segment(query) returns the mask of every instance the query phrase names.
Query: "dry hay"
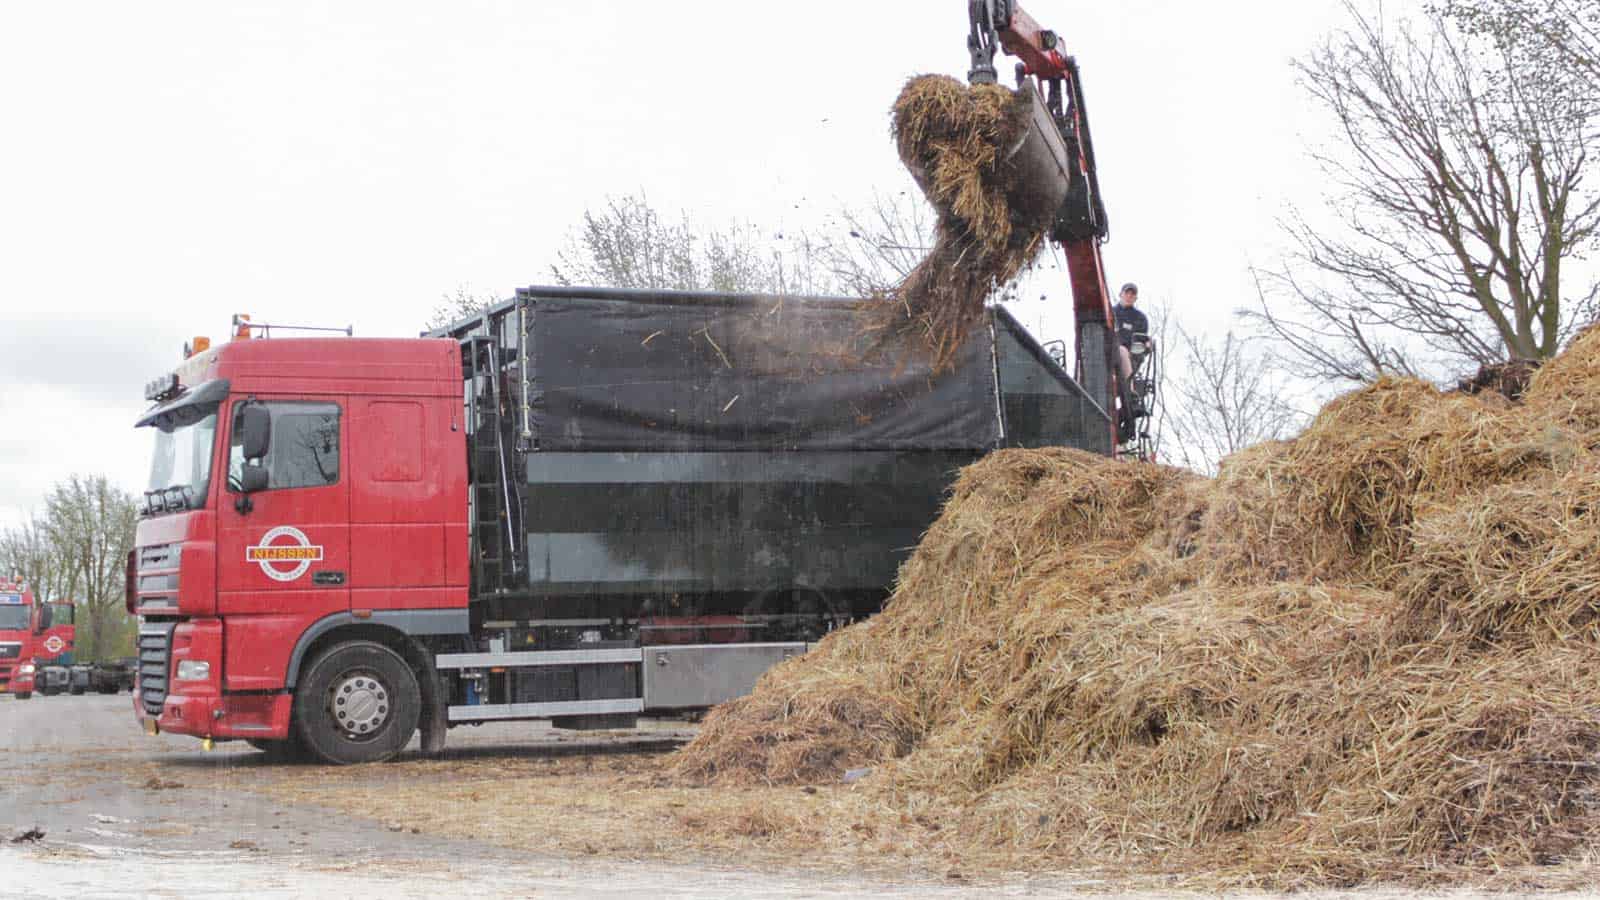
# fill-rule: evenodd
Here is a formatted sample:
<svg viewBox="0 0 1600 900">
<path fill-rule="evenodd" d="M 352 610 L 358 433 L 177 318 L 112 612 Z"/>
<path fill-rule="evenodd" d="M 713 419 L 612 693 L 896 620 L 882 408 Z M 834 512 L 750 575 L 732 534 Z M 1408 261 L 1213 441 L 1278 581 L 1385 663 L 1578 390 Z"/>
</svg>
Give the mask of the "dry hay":
<svg viewBox="0 0 1600 900">
<path fill-rule="evenodd" d="M 1058 609 L 1077 601 L 1093 606 L 1118 602 L 1114 596 L 1095 597 L 1082 592 L 1072 579 L 1090 570 L 1105 584 L 1128 580 L 1138 565 L 1128 557 L 1132 544 L 1154 528 L 1153 497 L 1190 477 L 1171 469 L 1126 467 L 1108 475 L 1100 458 L 1080 451 L 1054 449 L 995 455 L 983 467 L 967 469 L 954 486 L 945 512 L 900 574 L 900 594 L 917 597 L 913 602 L 892 601 L 880 616 L 827 637 L 815 651 L 768 674 L 752 694 L 718 708 L 706 718 L 701 739 L 680 754 L 680 772 L 693 779 L 729 782 L 801 782 L 835 775 L 853 765 L 902 755 L 936 727 L 960 717 L 972 680 L 983 676 L 970 664 L 995 662 L 992 634 L 1017 613 L 1007 602 L 1017 590 L 1051 598 Z M 930 641 L 940 643 L 941 653 L 924 652 Z M 1063 545 L 1075 548 L 1067 559 L 1055 549 Z"/>
<path fill-rule="evenodd" d="M 992 290 L 1012 280 L 1038 256 L 1049 221 L 1017 200 L 1017 192 L 1029 189 L 1019 183 L 1009 155 L 1026 128 L 1025 108 L 1016 92 L 998 85 L 968 86 L 948 76 L 932 75 L 910 79 L 892 108 L 892 128 L 899 155 L 938 214 L 934 247 L 880 306 L 871 328 L 897 334 L 912 332 L 924 337 L 939 367 L 947 364 L 982 312 Z"/>
<path fill-rule="evenodd" d="M 1416 640 L 1466 640 L 1486 646 L 1563 646 L 1577 642 L 1600 645 L 1600 489 L 1600 469 L 1591 461 L 1580 469 L 1540 482 L 1495 485 L 1463 497 L 1419 519 L 1412 531 L 1410 552 L 1399 592 L 1407 604 L 1405 628 Z"/>
<path fill-rule="evenodd" d="M 813 654 L 770 671 L 752 695 L 718 710 L 673 765 L 682 783 L 836 783 L 847 768 L 873 768 L 857 788 L 906 816 L 933 816 L 951 824 L 940 838 L 972 859 L 1005 858 L 1013 864 L 1200 874 L 1209 883 L 1282 885 L 1445 881 L 1593 856 L 1600 827 L 1600 482 L 1600 353 L 1599 330 L 1538 371 L 1521 404 L 1392 379 L 1332 401 L 1298 437 L 1236 453 L 1210 481 L 1168 469 L 1055 450 L 999 452 L 963 472 L 942 515 L 902 570 L 896 592 L 882 615 L 829 637 Z"/>
<path fill-rule="evenodd" d="M 1535 372 L 1523 397 L 1527 409 L 1551 424 L 1582 433 L 1590 450 L 1600 445 L 1600 392 L 1594 389 L 1600 382 L 1600 327 L 1591 326 L 1575 338 L 1566 351 L 1544 364 Z"/>
<path fill-rule="evenodd" d="M 1329 402 L 1295 440 L 1258 445 L 1223 461 L 1197 549 L 1206 574 L 1241 580 L 1312 578 L 1389 585 L 1409 546 L 1409 530 L 1420 509 L 1487 485 L 1543 472 L 1581 450 L 1567 433 L 1546 427 L 1534 429 L 1520 412 L 1475 396 L 1442 393 L 1427 383 L 1406 379 L 1387 379 Z"/>
</svg>

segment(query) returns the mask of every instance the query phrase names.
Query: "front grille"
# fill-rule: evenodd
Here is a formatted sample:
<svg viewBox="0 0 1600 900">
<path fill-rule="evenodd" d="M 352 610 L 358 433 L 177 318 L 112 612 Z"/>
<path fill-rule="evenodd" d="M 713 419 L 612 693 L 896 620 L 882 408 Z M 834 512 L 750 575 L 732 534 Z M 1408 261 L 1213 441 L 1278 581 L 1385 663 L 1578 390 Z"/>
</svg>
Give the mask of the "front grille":
<svg viewBox="0 0 1600 900">
<path fill-rule="evenodd" d="M 138 648 L 139 659 L 138 684 L 140 699 L 147 714 L 157 716 L 161 714 L 164 701 L 167 696 L 171 645 L 175 623 L 145 622 L 140 625 Z"/>
<path fill-rule="evenodd" d="M 171 544 L 142 547 L 139 551 L 139 569 L 143 570 L 174 567 L 177 561 L 175 553 L 176 546 Z"/>
<path fill-rule="evenodd" d="M 0 643 L 0 659 L 14 659 L 20 657 L 21 647 L 21 643 L 8 642 L 6 643 Z"/>
<path fill-rule="evenodd" d="M 142 608 L 177 608 L 178 572 L 180 557 L 178 544 L 164 544 L 138 548 L 135 581 L 132 586 L 137 595 L 137 605 Z"/>
</svg>

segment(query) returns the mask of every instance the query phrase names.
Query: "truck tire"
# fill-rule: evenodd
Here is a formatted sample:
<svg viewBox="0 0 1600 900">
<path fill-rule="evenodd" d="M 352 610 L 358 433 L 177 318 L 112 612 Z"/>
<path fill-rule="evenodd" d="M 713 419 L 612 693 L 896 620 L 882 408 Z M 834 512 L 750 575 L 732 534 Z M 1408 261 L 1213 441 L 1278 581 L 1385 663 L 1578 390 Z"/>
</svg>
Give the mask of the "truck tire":
<svg viewBox="0 0 1600 900">
<path fill-rule="evenodd" d="M 19 691 L 14 694 L 17 700 L 25 700 L 30 699 L 32 695 L 32 691 L 21 692 Z"/>
<path fill-rule="evenodd" d="M 82 686 L 74 684 L 69 687 L 69 694 L 75 696 L 79 696 L 86 693 L 86 689 Z"/>
<path fill-rule="evenodd" d="M 355 641 L 330 647 L 303 671 L 295 692 L 293 719 L 297 732 L 312 755 L 332 764 L 352 764 L 385 761 L 399 753 L 409 742 L 419 723 L 421 703 L 420 687 L 411 668 L 396 652 L 381 644 L 369 641 Z"/>
</svg>

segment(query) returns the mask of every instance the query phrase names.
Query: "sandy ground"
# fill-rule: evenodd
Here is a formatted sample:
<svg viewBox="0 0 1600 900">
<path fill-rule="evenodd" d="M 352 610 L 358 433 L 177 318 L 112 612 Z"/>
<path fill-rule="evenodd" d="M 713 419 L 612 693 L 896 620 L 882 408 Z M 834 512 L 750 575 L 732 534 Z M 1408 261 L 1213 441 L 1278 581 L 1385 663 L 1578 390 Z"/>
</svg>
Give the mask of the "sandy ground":
<svg viewBox="0 0 1600 900">
<path fill-rule="evenodd" d="M 454 730 L 446 759 L 347 769 L 271 766 L 243 744 L 227 744 L 205 754 L 193 738 L 144 736 L 135 726 L 129 696 L 0 699 L 0 861 L 0 895 L 54 898 L 383 896 L 568 897 L 731 897 L 774 898 L 870 896 L 1200 896 L 1151 890 L 1130 892 L 1097 880 L 1062 876 L 966 876 L 948 869 L 895 865 L 823 870 L 789 862 L 780 851 L 744 848 L 747 835 L 734 834 L 721 850 L 702 833 L 679 844 L 661 840 L 685 814 L 669 794 L 641 789 L 660 765 L 659 754 L 689 736 L 673 725 L 631 735 L 577 735 L 523 723 Z M 539 835 L 507 836 L 494 814 L 521 804 L 551 804 Z M 1475 897 L 1473 891 L 1422 894 L 1369 890 L 1347 894 L 1310 893 L 1303 898 Z M 37 841 L 11 843 L 32 827 L 46 833 Z M 630 815 L 643 824 L 627 834 Z"/>
</svg>

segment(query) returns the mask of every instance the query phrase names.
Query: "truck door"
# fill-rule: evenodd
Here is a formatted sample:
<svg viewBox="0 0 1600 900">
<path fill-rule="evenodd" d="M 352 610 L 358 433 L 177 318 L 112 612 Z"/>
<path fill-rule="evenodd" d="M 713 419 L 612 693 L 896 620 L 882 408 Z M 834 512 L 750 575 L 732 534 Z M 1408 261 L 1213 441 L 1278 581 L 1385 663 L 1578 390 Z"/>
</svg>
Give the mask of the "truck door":
<svg viewBox="0 0 1600 900">
<path fill-rule="evenodd" d="M 233 400 L 229 417 L 227 485 L 220 495 L 218 518 L 218 615 L 233 619 L 252 617 L 251 643 L 225 641 L 223 683 L 227 690 L 268 690 L 284 686 L 288 659 L 298 637 L 318 618 L 349 610 L 349 505 L 346 398 L 326 396 L 293 399 Z M 264 406 L 271 415 L 269 451 L 261 462 L 267 473 L 266 488 L 246 494 L 239 490 L 243 464 L 239 412 L 251 402 Z"/>
<path fill-rule="evenodd" d="M 462 606 L 461 585 L 449 585 L 450 543 L 467 544 L 458 524 L 464 516 L 463 477 L 459 469 L 464 452 L 459 444 L 439 447 L 436 435 L 447 434 L 452 408 L 460 402 L 427 397 L 350 397 L 349 420 L 360 425 L 352 430 L 348 456 L 354 462 L 350 475 L 351 602 L 355 609 L 444 609 Z"/>
</svg>

